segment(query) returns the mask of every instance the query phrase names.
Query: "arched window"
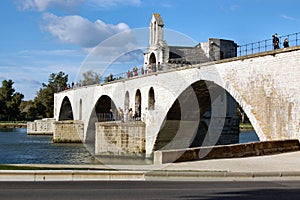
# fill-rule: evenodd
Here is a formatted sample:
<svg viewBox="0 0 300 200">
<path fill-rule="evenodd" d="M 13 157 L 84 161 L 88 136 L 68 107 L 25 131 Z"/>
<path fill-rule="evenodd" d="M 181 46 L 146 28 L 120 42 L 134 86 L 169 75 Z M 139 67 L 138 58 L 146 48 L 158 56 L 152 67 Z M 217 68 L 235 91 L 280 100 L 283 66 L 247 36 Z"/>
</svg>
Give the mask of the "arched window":
<svg viewBox="0 0 300 200">
<path fill-rule="evenodd" d="M 152 86 L 149 91 L 148 98 L 148 109 L 150 110 L 154 110 L 155 108 L 155 99 L 154 90 Z"/>
<path fill-rule="evenodd" d="M 126 91 L 125 96 L 124 109 L 127 110 L 129 109 L 130 102 L 129 93 L 130 92 Z"/>
<path fill-rule="evenodd" d="M 80 99 L 79 106 L 79 120 L 82 120 L 82 99 Z"/>
<path fill-rule="evenodd" d="M 141 117 L 141 93 L 139 89 L 136 91 L 135 100 L 135 114 L 137 117 Z"/>
<path fill-rule="evenodd" d="M 150 70 L 151 73 L 152 71 L 154 72 L 158 71 L 156 69 L 156 57 L 154 53 L 151 53 L 150 58 L 149 56 L 149 61 L 150 69 L 147 70 Z"/>
</svg>

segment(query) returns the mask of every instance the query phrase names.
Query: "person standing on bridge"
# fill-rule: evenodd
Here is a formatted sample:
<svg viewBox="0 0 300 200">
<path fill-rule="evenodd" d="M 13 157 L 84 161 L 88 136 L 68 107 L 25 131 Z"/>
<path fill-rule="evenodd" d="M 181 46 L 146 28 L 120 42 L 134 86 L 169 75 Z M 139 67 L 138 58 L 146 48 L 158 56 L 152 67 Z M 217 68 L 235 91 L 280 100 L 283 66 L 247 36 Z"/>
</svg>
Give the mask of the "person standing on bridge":
<svg viewBox="0 0 300 200">
<path fill-rule="evenodd" d="M 118 109 L 118 120 L 122 120 L 120 121 L 124 122 L 124 113 L 122 108 L 120 106 Z"/>
<path fill-rule="evenodd" d="M 283 43 L 284 48 L 285 48 L 289 47 L 289 42 L 288 38 L 285 38 L 284 42 Z"/>
<path fill-rule="evenodd" d="M 128 115 L 129 122 L 130 121 L 134 120 L 133 119 L 133 112 L 132 108 L 129 108 Z"/>
<path fill-rule="evenodd" d="M 110 107 L 109 114 L 110 121 L 115 121 L 113 111 L 112 107 L 111 109 Z"/>
<path fill-rule="evenodd" d="M 279 39 L 277 33 L 276 33 L 272 36 L 273 38 L 273 44 L 274 50 L 279 49 Z"/>
</svg>

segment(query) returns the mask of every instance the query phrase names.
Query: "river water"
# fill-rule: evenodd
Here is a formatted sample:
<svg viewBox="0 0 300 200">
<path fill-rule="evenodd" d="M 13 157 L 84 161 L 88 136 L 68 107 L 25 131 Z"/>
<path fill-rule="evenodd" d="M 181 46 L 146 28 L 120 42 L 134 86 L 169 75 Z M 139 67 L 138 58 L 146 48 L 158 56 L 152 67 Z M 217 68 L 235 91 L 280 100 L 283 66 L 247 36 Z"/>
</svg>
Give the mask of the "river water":
<svg viewBox="0 0 300 200">
<path fill-rule="evenodd" d="M 83 144 L 65 144 L 52 143 L 52 136 L 35 136 L 27 135 L 26 129 L 0 129 L 0 164 L 100 164 L 87 150 Z M 255 133 L 255 132 L 250 130 L 251 131 L 243 131 L 240 135 L 240 143 L 255 141 L 260 141 Z"/>
</svg>

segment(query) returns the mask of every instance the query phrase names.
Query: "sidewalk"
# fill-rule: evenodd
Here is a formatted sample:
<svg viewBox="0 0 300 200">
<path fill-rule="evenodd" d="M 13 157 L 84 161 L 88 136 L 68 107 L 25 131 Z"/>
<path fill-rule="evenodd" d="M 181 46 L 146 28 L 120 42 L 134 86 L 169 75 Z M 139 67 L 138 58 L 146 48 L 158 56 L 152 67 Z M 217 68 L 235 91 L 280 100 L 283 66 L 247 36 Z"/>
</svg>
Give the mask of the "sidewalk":
<svg viewBox="0 0 300 200">
<path fill-rule="evenodd" d="M 221 159 L 207 160 L 199 161 L 195 162 L 179 163 L 174 163 L 171 165 L 165 167 L 169 170 L 179 169 L 186 170 L 191 169 L 189 170 L 213 171 L 217 171 L 240 172 L 279 172 L 300 171 L 300 151 L 293 152 L 279 154 L 266 156 L 260 156 L 240 158 Z"/>
<path fill-rule="evenodd" d="M 300 151 L 285 153 L 275 155 L 240 158 L 222 159 L 207 160 L 191 162 L 177 163 L 157 165 L 49 165 L 21 165 L 24 166 L 45 167 L 58 168 L 64 168 L 64 170 L 18 170 L 0 171 L 0 180 L 21 180 L 34 181 L 57 180 L 144 180 L 191 180 L 195 181 L 218 180 L 264 180 L 300 180 Z"/>
</svg>

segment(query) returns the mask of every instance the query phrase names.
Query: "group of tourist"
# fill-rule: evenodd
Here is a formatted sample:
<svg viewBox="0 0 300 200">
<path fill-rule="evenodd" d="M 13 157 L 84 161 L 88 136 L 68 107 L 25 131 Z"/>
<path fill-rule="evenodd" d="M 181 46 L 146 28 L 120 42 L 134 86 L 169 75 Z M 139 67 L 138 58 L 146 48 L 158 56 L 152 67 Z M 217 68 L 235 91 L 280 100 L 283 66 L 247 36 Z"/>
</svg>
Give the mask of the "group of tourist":
<svg viewBox="0 0 300 200">
<path fill-rule="evenodd" d="M 140 70 L 140 74 L 142 75 L 147 74 L 151 74 L 153 72 L 162 71 L 162 66 L 159 61 L 158 64 L 155 64 L 155 63 L 147 65 L 147 63 L 145 63 L 145 66 L 141 67 Z M 128 70 L 126 74 L 128 79 L 129 78 L 132 77 L 140 75 L 139 74 L 139 70 L 137 66 L 134 66 L 132 70 Z"/>
<path fill-rule="evenodd" d="M 279 44 L 280 42 L 278 36 L 278 35 L 276 32 L 275 34 L 271 36 L 273 37 L 272 41 L 274 49 L 275 50 L 280 48 Z M 288 38 L 285 38 L 283 43 L 283 47 L 285 48 L 289 47 L 289 42 Z"/>
<path fill-rule="evenodd" d="M 110 112 L 110 121 L 119 121 L 123 122 L 138 121 L 140 120 L 140 115 L 136 110 L 134 113 L 132 108 L 127 108 L 125 109 L 125 113 L 121 107 L 120 106 L 117 110 L 117 114 L 115 115 L 113 110 L 111 107 Z"/>
<path fill-rule="evenodd" d="M 136 66 L 134 66 L 131 72 L 129 69 L 127 72 L 127 78 L 133 77 L 134 76 L 138 76 L 138 67 Z M 141 70 L 142 75 L 143 74 L 143 70 Z"/>
<path fill-rule="evenodd" d="M 57 93 L 58 92 L 60 92 L 65 90 L 74 89 L 78 87 L 81 87 L 80 84 L 76 83 L 76 85 L 73 81 L 70 86 L 70 84 L 65 85 L 67 86 L 63 88 L 62 87 L 56 86 Z"/>
<path fill-rule="evenodd" d="M 147 74 L 158 71 L 162 71 L 162 64 L 161 66 L 159 62 L 156 66 L 156 64 L 147 65 L 146 63 L 145 66 L 141 67 L 139 73 L 139 68 L 136 66 L 133 67 L 132 70 L 129 70 L 126 72 L 127 78 L 129 78 L 137 76 L 140 74 L 142 75 Z M 57 92 L 60 92 L 65 90 L 74 89 L 87 85 L 80 81 L 81 82 L 77 83 L 72 82 L 71 84 L 67 84 L 67 85 L 65 88 L 57 87 Z M 124 79 L 126 76 L 121 75 L 119 76 L 113 76 L 111 72 L 104 80 L 100 81 L 99 83 L 103 82 L 106 83 L 122 79 Z"/>
</svg>

